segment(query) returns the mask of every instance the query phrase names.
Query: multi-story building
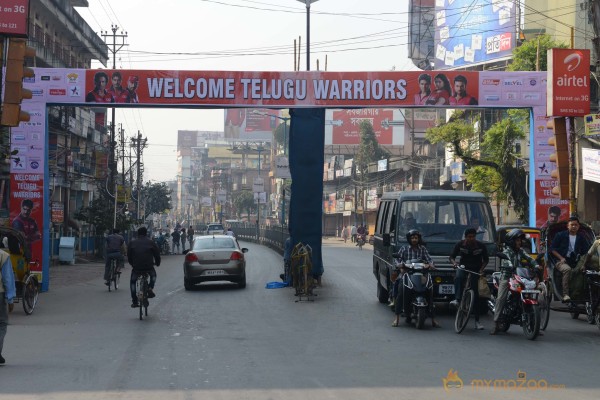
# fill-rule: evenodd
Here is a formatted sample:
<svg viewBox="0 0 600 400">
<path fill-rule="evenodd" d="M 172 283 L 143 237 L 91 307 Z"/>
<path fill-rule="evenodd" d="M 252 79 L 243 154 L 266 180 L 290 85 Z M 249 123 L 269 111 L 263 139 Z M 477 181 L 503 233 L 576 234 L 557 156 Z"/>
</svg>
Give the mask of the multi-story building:
<svg viewBox="0 0 600 400">
<path fill-rule="evenodd" d="M 53 205 L 64 210 L 64 220 L 52 221 L 56 237 L 60 234 L 72 235 L 76 231 L 87 230 L 73 216 L 76 210 L 87 204 L 94 197 L 98 182 L 105 178 L 108 134 L 103 114 L 105 110 L 96 110 L 86 107 L 52 106 L 47 109 L 48 115 L 49 146 L 50 198 Z M 108 49 L 102 39 L 98 36 L 73 7 L 88 7 L 88 0 L 30 0 L 28 45 L 36 50 L 36 56 L 31 66 L 50 68 L 89 68 L 93 59 L 106 64 L 108 57 Z M 9 179 L 3 175 L 3 180 Z M 8 206 L 3 202 L 3 208 Z"/>
</svg>

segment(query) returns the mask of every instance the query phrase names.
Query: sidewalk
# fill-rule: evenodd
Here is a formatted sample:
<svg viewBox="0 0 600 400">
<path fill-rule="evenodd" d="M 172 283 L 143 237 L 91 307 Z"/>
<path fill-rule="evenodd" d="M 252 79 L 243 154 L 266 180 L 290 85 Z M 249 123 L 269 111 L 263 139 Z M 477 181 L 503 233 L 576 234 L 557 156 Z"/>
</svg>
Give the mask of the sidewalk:
<svg viewBox="0 0 600 400">
<path fill-rule="evenodd" d="M 50 291 L 57 287 L 62 287 L 78 283 L 83 283 L 95 280 L 101 281 L 104 273 L 104 260 L 92 260 L 79 257 L 76 257 L 76 263 L 72 265 L 56 263 L 50 266 L 50 278 L 49 287 Z"/>
</svg>

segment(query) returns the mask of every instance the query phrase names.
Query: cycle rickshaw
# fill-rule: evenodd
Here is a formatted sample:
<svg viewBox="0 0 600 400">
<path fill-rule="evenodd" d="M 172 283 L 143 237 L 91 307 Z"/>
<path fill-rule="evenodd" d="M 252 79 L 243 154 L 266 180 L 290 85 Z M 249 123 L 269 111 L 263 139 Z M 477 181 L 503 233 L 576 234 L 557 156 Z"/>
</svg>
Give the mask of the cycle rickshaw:
<svg viewBox="0 0 600 400">
<path fill-rule="evenodd" d="M 41 264 L 38 260 L 32 261 L 29 248 L 26 244 L 26 237 L 22 232 L 10 227 L 0 226 L 0 235 L 7 238 L 8 248 L 2 249 L 9 253 L 15 277 L 16 295 L 14 299 L 14 303 L 22 303 L 24 311 L 28 315 L 32 314 L 37 302 L 40 289 L 41 277 L 42 270 Z"/>
<path fill-rule="evenodd" d="M 580 257 L 576 267 L 572 269 L 569 287 L 571 300 L 559 306 L 552 307 L 552 310 L 562 312 L 570 312 L 572 319 L 577 319 L 581 313 L 586 315 L 588 323 L 592 324 L 596 323 L 600 328 L 600 321 L 597 310 L 600 300 L 600 275 L 597 270 L 598 266 L 597 259 L 592 262 L 593 268 L 584 268 L 586 256 L 585 254 Z M 568 221 L 560 221 L 548 227 L 546 241 L 546 259 L 548 267 L 549 289 L 554 295 L 554 299 L 561 300 L 563 296 L 562 289 L 562 275 L 557 268 L 558 260 L 552 255 L 550 250 L 552 242 L 557 233 L 567 230 Z M 595 240 L 595 235 L 591 227 L 581 222 L 579 231 L 588 243 L 588 248 L 592 245 Z"/>
</svg>

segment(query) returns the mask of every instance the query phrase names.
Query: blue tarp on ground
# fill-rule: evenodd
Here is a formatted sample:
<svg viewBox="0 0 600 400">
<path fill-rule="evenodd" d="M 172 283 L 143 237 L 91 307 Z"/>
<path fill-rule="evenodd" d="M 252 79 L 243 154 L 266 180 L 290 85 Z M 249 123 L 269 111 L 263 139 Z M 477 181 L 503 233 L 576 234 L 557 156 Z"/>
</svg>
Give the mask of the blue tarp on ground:
<svg viewBox="0 0 600 400">
<path fill-rule="evenodd" d="M 323 184 L 324 144 L 325 109 L 321 108 L 313 109 L 290 109 L 291 118 L 289 149 L 289 163 L 292 180 L 292 199 L 290 203 L 289 222 L 290 235 L 294 245 L 300 242 L 310 245 L 312 249 L 313 276 L 320 276 L 323 272 L 321 241 L 322 235 L 322 206 Z"/>
</svg>

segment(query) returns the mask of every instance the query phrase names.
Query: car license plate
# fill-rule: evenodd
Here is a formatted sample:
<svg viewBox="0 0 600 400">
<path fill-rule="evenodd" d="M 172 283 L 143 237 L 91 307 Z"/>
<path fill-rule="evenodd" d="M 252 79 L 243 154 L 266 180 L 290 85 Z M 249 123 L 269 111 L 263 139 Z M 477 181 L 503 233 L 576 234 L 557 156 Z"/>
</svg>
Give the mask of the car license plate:
<svg viewBox="0 0 600 400">
<path fill-rule="evenodd" d="M 442 294 L 454 294 L 454 285 L 450 284 L 440 284 L 439 287 L 439 293 Z"/>
<path fill-rule="evenodd" d="M 223 270 L 207 270 L 209 271 L 205 271 L 204 275 L 224 275 L 225 273 L 225 271 Z"/>
</svg>

